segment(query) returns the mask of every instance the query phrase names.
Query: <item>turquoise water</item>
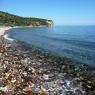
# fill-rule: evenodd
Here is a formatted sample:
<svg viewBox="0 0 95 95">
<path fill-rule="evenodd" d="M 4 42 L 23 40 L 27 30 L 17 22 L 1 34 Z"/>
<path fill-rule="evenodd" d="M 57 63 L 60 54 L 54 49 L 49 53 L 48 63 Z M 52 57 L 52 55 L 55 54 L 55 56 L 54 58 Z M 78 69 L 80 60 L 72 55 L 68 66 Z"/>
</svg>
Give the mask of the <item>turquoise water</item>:
<svg viewBox="0 0 95 95">
<path fill-rule="evenodd" d="M 57 27 L 46 28 L 48 27 L 31 28 L 18 28 L 12 29 L 10 33 L 10 37 L 11 37 L 17 40 L 23 41 L 31 45 L 34 45 L 41 48 L 48 50 L 53 53 L 58 55 L 61 56 L 74 59 L 84 63 L 91 64 L 91 65 L 95 65 L 95 26 L 55 26 Z"/>
</svg>

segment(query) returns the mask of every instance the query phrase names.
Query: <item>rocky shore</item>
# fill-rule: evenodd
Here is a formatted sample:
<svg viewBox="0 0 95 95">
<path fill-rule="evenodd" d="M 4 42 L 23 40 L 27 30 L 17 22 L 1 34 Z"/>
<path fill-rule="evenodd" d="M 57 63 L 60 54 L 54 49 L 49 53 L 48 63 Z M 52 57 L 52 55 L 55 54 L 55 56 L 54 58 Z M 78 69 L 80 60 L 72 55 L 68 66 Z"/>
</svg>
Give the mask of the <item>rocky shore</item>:
<svg viewBox="0 0 95 95">
<path fill-rule="evenodd" d="M 39 49 L 32 48 L 26 47 L 28 46 L 24 44 L 26 43 L 16 42 L 16 41 L 9 43 L 7 43 L 5 39 L 1 36 L 0 39 L 0 95 L 95 95 L 95 67 L 90 66 L 69 60 L 70 59 L 55 57 L 57 56 L 50 55 L 46 53 L 45 54 L 40 51 Z"/>
</svg>

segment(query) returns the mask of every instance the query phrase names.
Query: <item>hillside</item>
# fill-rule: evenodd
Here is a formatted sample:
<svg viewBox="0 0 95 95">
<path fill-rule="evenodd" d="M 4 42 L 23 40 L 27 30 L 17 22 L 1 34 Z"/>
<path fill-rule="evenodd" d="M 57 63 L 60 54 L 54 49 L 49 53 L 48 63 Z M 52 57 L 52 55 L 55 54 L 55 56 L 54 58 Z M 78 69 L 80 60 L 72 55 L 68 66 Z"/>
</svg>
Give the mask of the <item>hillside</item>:
<svg viewBox="0 0 95 95">
<path fill-rule="evenodd" d="M 0 11 L 0 25 L 9 26 L 52 26 L 53 25 L 53 21 L 52 20 L 42 19 L 38 18 L 24 17 L 18 16 L 8 13 Z"/>
</svg>

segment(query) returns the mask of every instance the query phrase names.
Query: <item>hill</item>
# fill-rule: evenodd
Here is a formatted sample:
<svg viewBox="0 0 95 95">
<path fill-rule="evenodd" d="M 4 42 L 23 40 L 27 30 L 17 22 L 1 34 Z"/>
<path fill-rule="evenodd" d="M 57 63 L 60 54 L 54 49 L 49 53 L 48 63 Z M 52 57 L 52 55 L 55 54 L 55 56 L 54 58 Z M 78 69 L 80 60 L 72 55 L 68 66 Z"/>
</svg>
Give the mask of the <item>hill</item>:
<svg viewBox="0 0 95 95">
<path fill-rule="evenodd" d="M 9 26 L 52 26 L 53 25 L 53 21 L 51 20 L 43 19 L 39 18 L 25 17 L 18 16 L 5 12 L 0 11 L 0 25 Z"/>
</svg>

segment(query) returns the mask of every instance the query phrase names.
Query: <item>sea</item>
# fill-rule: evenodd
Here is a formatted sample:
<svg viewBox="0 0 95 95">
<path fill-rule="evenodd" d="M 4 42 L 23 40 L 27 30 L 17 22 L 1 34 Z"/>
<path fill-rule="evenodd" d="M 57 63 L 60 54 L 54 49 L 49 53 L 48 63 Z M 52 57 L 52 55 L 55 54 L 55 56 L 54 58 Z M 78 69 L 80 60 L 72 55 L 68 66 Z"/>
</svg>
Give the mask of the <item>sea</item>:
<svg viewBox="0 0 95 95">
<path fill-rule="evenodd" d="M 95 26 L 91 26 L 91 25 L 89 26 L 61 26 L 45 27 L 31 27 L 15 28 L 11 29 L 9 33 L 9 37 L 16 40 L 22 41 L 30 45 L 31 47 L 32 45 L 41 48 L 45 50 L 47 50 L 52 53 L 58 56 L 69 58 L 75 60 L 77 60 L 79 62 L 84 63 L 95 66 Z"/>
</svg>

